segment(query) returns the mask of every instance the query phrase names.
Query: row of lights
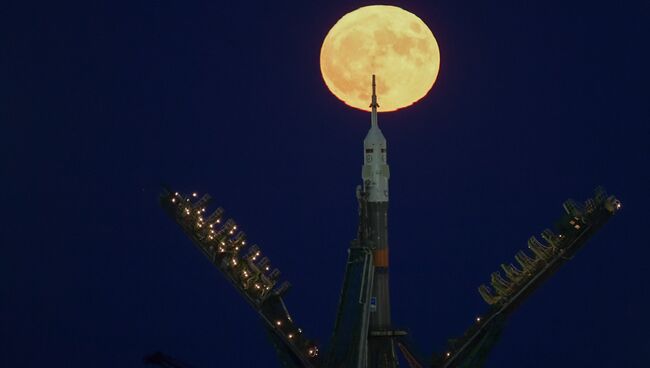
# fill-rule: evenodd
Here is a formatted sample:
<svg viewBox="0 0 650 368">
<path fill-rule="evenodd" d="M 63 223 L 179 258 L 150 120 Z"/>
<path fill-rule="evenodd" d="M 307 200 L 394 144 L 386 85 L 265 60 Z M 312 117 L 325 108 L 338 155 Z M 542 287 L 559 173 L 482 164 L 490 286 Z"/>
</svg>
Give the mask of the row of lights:
<svg viewBox="0 0 650 368">
<path fill-rule="evenodd" d="M 202 208 L 197 212 L 198 218 L 197 227 L 202 228 L 204 219 L 200 215 L 206 211 L 206 208 Z M 208 237 L 211 241 L 215 239 L 215 233 L 213 224 L 209 224 L 210 229 Z M 218 249 L 219 253 L 224 253 L 226 243 L 222 240 Z M 238 265 L 238 261 L 237 257 L 232 257 L 230 264 L 232 267 L 236 267 Z M 229 235 L 233 235 L 237 229 L 237 225 L 233 223 L 231 228 L 228 232 Z M 258 250 L 253 257 L 252 260 L 255 261 L 260 254 L 262 253 Z M 255 289 L 262 289 L 262 286 L 258 283 L 254 284 Z M 250 277 L 247 271 L 244 271 L 242 275 L 246 278 Z M 191 213 L 189 208 L 185 208 L 185 214 L 188 215 Z M 198 197 L 198 193 L 195 192 L 191 194 L 194 198 Z M 246 245 L 246 241 L 242 239 L 241 243 L 242 247 Z M 240 247 L 235 245 L 235 251 L 239 251 Z M 269 272 L 270 267 L 267 265 L 264 269 Z M 176 198 L 171 198 L 172 203 L 176 203 Z M 219 223 L 222 221 L 220 219 L 216 219 L 215 223 Z M 175 194 L 176 197 L 181 196 L 177 191 Z M 263 289 L 270 290 L 270 286 L 267 286 Z M 226 221 L 226 225 L 230 224 Z"/>
<path fill-rule="evenodd" d="M 312 358 L 317 356 L 319 351 L 317 346 L 312 346 L 308 348 L 307 352 L 308 356 Z M 278 328 L 282 326 L 282 321 L 277 319 L 275 323 Z M 295 335 L 292 333 L 288 333 L 287 336 L 289 339 L 293 339 Z M 298 328 L 296 333 L 301 334 L 302 333 L 302 329 Z M 289 319 L 290 321 L 290 316 Z"/>
<path fill-rule="evenodd" d="M 307 351 L 308 356 L 312 358 L 318 355 L 318 347 L 312 346 Z M 202 227 L 203 219 L 200 215 L 207 210 L 204 208 L 196 212 L 199 216 L 197 225 L 198 227 Z M 260 256 L 261 252 L 259 250 L 250 258 L 254 262 Z M 231 265 L 234 267 L 238 265 L 238 261 L 236 257 L 231 258 Z M 235 224 L 230 231 L 229 229 L 229 235 L 233 235 L 238 227 Z M 244 270 L 242 274 L 245 279 L 249 277 L 248 271 Z M 294 338 L 294 333 L 288 333 L 287 336 L 290 340 Z M 278 327 L 282 326 L 282 321 L 277 319 L 276 325 Z M 257 289 L 262 289 L 258 282 L 253 285 Z M 189 216 L 190 212 L 189 208 L 185 208 L 185 214 Z M 191 196 L 195 198 L 199 195 L 195 191 Z M 264 269 L 269 272 L 270 266 L 266 265 Z M 171 202 L 176 204 L 176 198 L 172 198 Z M 215 236 L 209 235 L 209 239 L 213 240 Z M 224 251 L 224 247 L 219 247 L 220 252 Z M 302 333 L 302 329 L 298 328 L 298 334 Z M 222 240 L 221 245 L 225 247 L 225 243 Z M 214 234 L 214 230 L 210 230 L 210 234 Z M 214 225 L 211 224 L 208 226 L 212 229 Z M 180 196 L 177 191 L 174 196 Z M 220 219 L 218 219 L 214 222 L 220 223 Z M 245 246 L 245 240 L 240 243 Z M 265 289 L 270 290 L 269 285 Z M 239 250 L 239 246 L 234 249 Z"/>
</svg>

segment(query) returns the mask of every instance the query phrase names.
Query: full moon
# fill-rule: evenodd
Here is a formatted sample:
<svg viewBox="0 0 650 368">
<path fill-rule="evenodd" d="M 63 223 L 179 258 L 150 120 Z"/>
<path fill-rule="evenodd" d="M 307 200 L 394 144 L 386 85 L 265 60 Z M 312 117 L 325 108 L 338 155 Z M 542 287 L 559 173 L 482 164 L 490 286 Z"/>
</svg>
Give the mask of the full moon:
<svg viewBox="0 0 650 368">
<path fill-rule="evenodd" d="M 440 56 L 438 45 L 431 31 L 419 17 L 398 7 L 392 6 L 377 5 L 362 7 L 345 15 L 334 25 L 325 38 L 320 52 L 320 66 L 324 81 L 331 92 L 347 105 L 366 111 L 370 111 L 369 105 L 371 101 L 371 75 L 376 74 L 378 101 L 382 112 L 394 111 L 411 105 L 425 96 L 434 84 L 439 70 Z"/>
</svg>

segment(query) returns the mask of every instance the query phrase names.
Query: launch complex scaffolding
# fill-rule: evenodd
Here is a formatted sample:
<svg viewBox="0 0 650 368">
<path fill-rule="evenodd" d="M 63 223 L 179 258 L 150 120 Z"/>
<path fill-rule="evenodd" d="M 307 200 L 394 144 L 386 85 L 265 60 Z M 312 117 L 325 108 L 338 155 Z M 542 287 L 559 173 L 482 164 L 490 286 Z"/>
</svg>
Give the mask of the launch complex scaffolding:
<svg viewBox="0 0 650 368">
<path fill-rule="evenodd" d="M 507 318 L 524 300 L 578 251 L 622 206 L 614 196 L 608 196 L 602 188 L 597 188 L 593 198 L 588 199 L 581 205 L 570 199 L 563 204 L 564 212 L 556 222 L 554 230 L 546 229 L 541 234 L 542 242 L 533 236 L 528 241 L 528 251 L 518 251 L 514 258 L 516 262 L 501 264 L 501 270 L 491 274 L 489 285 L 481 285 L 477 291 L 490 307 L 462 336 L 452 341 L 442 353 L 427 357 L 419 356 L 406 331 L 395 329 L 391 323 L 388 270 L 387 216 L 389 196 L 388 188 L 389 172 L 386 141 L 377 123 L 377 99 L 374 75 L 372 80 L 371 127 L 364 141 L 364 164 L 362 168 L 362 184 L 356 188 L 359 207 L 359 224 L 356 238 L 351 242 L 333 334 L 328 349 L 323 352 L 291 318 L 283 299 L 290 286 L 289 281 L 280 282 L 280 271 L 272 267 L 269 258 L 263 255 L 257 245 L 249 245 L 245 234 L 232 219 L 224 220 L 224 210 L 219 207 L 209 214 L 207 209 L 211 199 L 210 195 L 185 195 L 166 189 L 160 197 L 162 207 L 259 315 L 284 368 L 330 368 L 393 368 L 398 366 L 398 350 L 411 368 L 477 368 L 483 366 L 491 350 L 498 340 Z M 180 363 L 160 353 L 147 358 L 146 362 L 167 367 L 182 367 Z"/>
</svg>

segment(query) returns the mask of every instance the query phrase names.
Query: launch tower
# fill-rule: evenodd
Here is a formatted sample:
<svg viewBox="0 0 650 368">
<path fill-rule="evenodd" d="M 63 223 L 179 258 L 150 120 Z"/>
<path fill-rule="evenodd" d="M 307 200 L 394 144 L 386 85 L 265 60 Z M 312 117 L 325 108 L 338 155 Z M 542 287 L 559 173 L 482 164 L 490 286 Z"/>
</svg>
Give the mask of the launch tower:
<svg viewBox="0 0 650 368">
<path fill-rule="evenodd" d="M 240 230 L 232 219 L 224 220 L 223 209 L 217 208 L 208 216 L 206 210 L 212 198 L 207 194 L 199 197 L 197 193 L 187 196 L 166 189 L 160 197 L 161 205 L 216 268 L 220 271 L 258 315 L 283 367 L 288 368 L 396 368 L 398 350 L 410 368 L 481 368 L 498 339 L 508 317 L 522 302 L 576 253 L 621 207 L 620 202 L 598 187 L 593 197 L 580 204 L 568 199 L 563 205 L 565 211 L 557 221 L 554 230 L 546 229 L 541 234 L 542 242 L 533 236 L 527 241 L 528 251 L 520 251 L 514 256 L 516 263 L 501 264 L 501 270 L 491 274 L 489 286 L 481 285 L 477 291 L 490 307 L 460 337 L 453 339 L 442 353 L 427 357 L 417 355 L 406 332 L 394 328 L 391 319 L 389 283 L 389 253 L 387 227 L 389 167 L 387 161 L 387 143 L 377 123 L 377 99 L 374 75 L 372 81 L 371 126 L 364 140 L 362 183 L 356 189 L 359 211 L 357 236 L 350 244 L 334 329 L 328 349 L 321 356 L 319 346 L 308 337 L 292 318 L 284 302 L 284 297 L 290 287 L 289 282 L 280 282 L 280 271 L 271 267 L 271 263 L 257 245 L 249 245 L 246 234 Z M 183 367 L 180 363 L 160 352 L 147 357 L 145 362 L 166 367 Z"/>
</svg>

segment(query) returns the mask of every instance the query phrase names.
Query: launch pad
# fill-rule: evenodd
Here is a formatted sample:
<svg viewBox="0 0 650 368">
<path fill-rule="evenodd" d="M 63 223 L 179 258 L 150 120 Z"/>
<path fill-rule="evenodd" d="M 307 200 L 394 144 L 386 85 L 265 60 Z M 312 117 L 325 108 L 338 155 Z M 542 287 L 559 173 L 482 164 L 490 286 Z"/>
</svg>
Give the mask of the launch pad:
<svg viewBox="0 0 650 368">
<path fill-rule="evenodd" d="M 372 76 L 371 127 L 364 140 L 362 182 L 356 189 L 359 211 L 357 235 L 349 247 L 345 274 L 333 333 L 328 349 L 320 349 L 292 319 L 282 298 L 291 286 L 287 281 L 280 282 L 280 271 L 271 267 L 271 263 L 257 245 L 248 245 L 246 236 L 232 219 L 225 220 L 223 209 L 217 208 L 208 215 L 207 208 L 212 198 L 207 193 L 200 197 L 195 192 L 188 196 L 165 189 L 160 198 L 161 205 L 199 249 L 226 278 L 260 317 L 284 367 L 329 368 L 393 368 L 399 366 L 398 351 L 410 368 L 477 368 L 482 366 L 498 339 L 508 317 L 522 302 L 576 253 L 621 207 L 620 202 L 598 187 L 594 196 L 580 205 L 570 199 L 563 204 L 564 211 L 553 230 L 547 229 L 541 233 L 542 241 L 533 236 L 528 241 L 528 252 L 520 251 L 515 255 L 515 263 L 502 264 L 501 269 L 490 276 L 490 286 L 481 285 L 478 292 L 489 306 L 488 311 L 442 352 L 429 357 L 418 356 L 406 332 L 394 327 L 391 320 L 389 282 L 388 210 L 389 196 L 388 185 L 390 174 L 387 158 L 387 142 L 378 126 L 377 115 L 378 103 Z M 158 355 L 147 363 L 170 367 L 183 366 L 164 355 Z"/>
</svg>

